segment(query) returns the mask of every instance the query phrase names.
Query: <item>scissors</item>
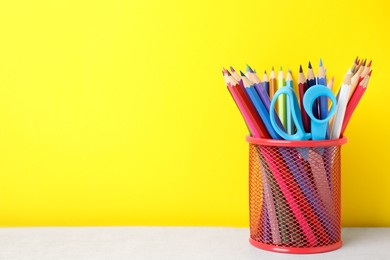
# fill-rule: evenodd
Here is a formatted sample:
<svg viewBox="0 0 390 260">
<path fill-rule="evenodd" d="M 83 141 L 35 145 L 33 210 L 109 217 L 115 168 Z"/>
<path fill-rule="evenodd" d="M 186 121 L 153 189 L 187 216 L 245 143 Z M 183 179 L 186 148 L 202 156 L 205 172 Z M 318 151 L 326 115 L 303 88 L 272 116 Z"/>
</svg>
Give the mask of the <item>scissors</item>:
<svg viewBox="0 0 390 260">
<path fill-rule="evenodd" d="M 301 106 L 306 112 L 311 119 L 311 133 L 306 133 L 304 128 L 296 94 L 293 89 L 287 87 L 283 87 L 276 92 L 271 102 L 270 109 L 270 120 L 273 127 L 280 136 L 286 140 L 325 140 L 328 123 L 334 114 L 336 109 L 336 98 L 332 91 L 323 85 L 315 85 L 306 90 Z M 324 148 L 320 147 L 314 148 L 309 148 L 297 148 L 297 151 L 302 158 L 309 163 L 311 167 L 315 185 L 319 195 L 331 219 L 334 218 L 335 214 L 333 204 L 330 184 L 327 180 L 327 176 L 330 172 L 325 169 L 325 163 L 322 156 L 324 152 Z M 283 94 L 286 94 L 287 105 L 291 111 L 291 115 L 296 128 L 296 134 L 288 134 L 277 126 L 274 116 L 274 107 L 278 97 Z M 325 97 L 330 99 L 332 103 L 331 109 L 325 119 L 319 119 L 315 117 L 312 110 L 313 104 L 318 97 Z M 297 171 L 297 176 L 293 176 L 298 180 L 298 185 L 302 188 L 305 194 L 309 199 L 312 195 L 304 189 L 307 185 L 302 179 L 298 178 L 299 171 Z M 294 150 L 291 156 L 295 156 Z M 323 211 L 315 207 L 315 210 Z"/>
<path fill-rule="evenodd" d="M 311 133 L 306 133 L 304 128 L 296 94 L 293 89 L 284 86 L 275 93 L 272 99 L 270 107 L 270 118 L 272 126 L 279 135 L 286 140 L 325 140 L 328 123 L 334 114 L 336 109 L 336 98 L 332 91 L 323 85 L 315 85 L 306 90 L 303 100 L 303 107 L 308 115 L 311 119 Z M 296 128 L 296 133 L 292 134 L 288 134 L 277 125 L 274 115 L 274 107 L 279 95 L 286 95 L 287 105 L 291 111 L 291 115 Z M 318 97 L 325 97 L 331 99 L 332 105 L 327 116 L 323 119 L 319 119 L 315 117 L 312 110 L 313 104 Z"/>
</svg>

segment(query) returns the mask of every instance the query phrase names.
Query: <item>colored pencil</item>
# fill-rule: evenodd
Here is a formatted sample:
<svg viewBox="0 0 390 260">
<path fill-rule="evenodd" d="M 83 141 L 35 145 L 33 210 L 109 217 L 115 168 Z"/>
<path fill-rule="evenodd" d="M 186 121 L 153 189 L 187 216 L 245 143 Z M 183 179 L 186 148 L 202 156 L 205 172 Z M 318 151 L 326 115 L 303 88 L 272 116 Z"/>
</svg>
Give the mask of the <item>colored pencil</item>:
<svg viewBox="0 0 390 260">
<path fill-rule="evenodd" d="M 354 72 L 355 68 L 357 68 L 360 62 L 360 61 L 357 56 L 356 59 L 354 61 L 353 65 L 351 67 L 353 68 L 352 72 Z"/>
<path fill-rule="evenodd" d="M 287 223 L 294 221 L 289 221 L 294 217 L 289 214 L 282 214 L 278 212 L 289 207 L 285 199 L 275 199 L 273 198 L 277 215 L 278 222 L 281 240 L 281 242 L 286 244 L 290 241 L 289 236 Z M 281 190 L 278 185 L 273 185 L 278 182 L 274 177 L 268 163 L 266 158 L 265 158 L 263 153 L 266 152 L 268 155 L 268 151 L 262 151 L 258 145 L 257 147 L 258 155 L 264 170 L 262 175 L 265 175 L 270 186 L 272 195 L 276 198 L 282 198 L 283 194 Z"/>
<path fill-rule="evenodd" d="M 282 241 L 280 235 L 279 225 L 278 222 L 277 218 L 277 214 L 274 201 L 272 195 L 272 194 L 276 194 L 272 190 L 268 180 L 266 176 L 267 175 L 264 166 L 265 162 L 261 163 L 260 164 L 261 169 L 262 173 L 261 176 L 263 184 L 264 194 L 264 203 L 267 210 L 268 215 L 270 223 L 270 228 L 272 236 L 272 241 L 277 244 L 280 244 Z M 259 149 L 257 146 L 258 153 L 260 153 Z"/>
<path fill-rule="evenodd" d="M 303 98 L 305 93 L 308 88 L 307 87 L 307 82 L 304 75 L 303 70 L 301 64 L 300 67 L 298 77 L 298 78 L 299 98 L 301 110 L 301 114 L 304 127 L 305 131 L 308 133 L 310 132 L 311 128 L 310 122 L 310 118 L 303 107 Z"/>
<path fill-rule="evenodd" d="M 238 82 L 234 80 L 234 79 L 231 75 L 229 71 L 224 68 L 223 68 L 222 72 L 225 83 L 227 86 L 227 88 L 233 99 L 237 107 L 243 118 L 248 130 L 250 135 L 253 136 L 253 135 L 247 122 L 246 121 L 246 116 L 240 108 L 240 106 L 237 102 L 233 95 L 232 91 L 231 90 L 228 86 L 229 81 L 232 84 L 238 84 Z"/>
<path fill-rule="evenodd" d="M 359 70 L 361 66 L 363 66 L 364 63 L 365 65 L 366 60 L 362 60 L 364 59 L 360 60 L 360 61 L 355 68 L 354 73 L 355 73 Z"/>
<path fill-rule="evenodd" d="M 294 125 L 291 112 L 291 105 L 289 104 L 289 100 L 286 98 L 285 97 L 286 103 L 286 132 L 291 135 L 293 134 L 294 126 Z M 292 75 L 290 70 L 289 68 L 286 77 L 286 86 L 292 89 L 294 89 L 293 86 L 293 80 Z M 298 93 L 297 91 L 296 93 Z"/>
<path fill-rule="evenodd" d="M 312 66 L 309 60 L 307 76 L 307 87 L 308 89 L 313 86 L 316 85 L 316 81 L 312 67 Z M 319 118 L 319 106 L 318 99 L 314 101 L 313 106 L 313 115 L 317 118 Z"/>
<path fill-rule="evenodd" d="M 327 83 L 327 87 L 331 90 L 333 91 L 334 79 L 334 77 L 332 77 L 331 80 L 330 79 Z"/>
<path fill-rule="evenodd" d="M 260 98 L 254 86 L 253 85 L 245 75 L 242 75 L 242 79 L 246 90 L 248 94 L 256 108 L 257 112 L 262 120 L 262 122 L 265 127 L 268 134 L 274 139 L 282 139 L 276 132 L 272 126 L 270 121 L 269 114 L 269 113 Z"/>
<path fill-rule="evenodd" d="M 254 118 L 257 123 L 257 125 L 261 128 L 263 128 L 259 130 L 264 130 L 260 132 L 266 132 L 263 125 L 262 127 L 261 124 L 261 120 L 255 109 L 254 105 L 245 89 L 245 88 L 242 80 L 240 76 L 240 80 L 238 82 L 239 86 L 237 89 L 240 94 L 241 95 L 243 100 L 247 106 L 251 114 Z M 231 73 L 231 74 L 234 79 L 233 74 L 233 73 Z M 235 73 L 238 75 L 236 71 Z M 241 71 L 242 75 L 245 75 L 242 73 Z"/>
<path fill-rule="evenodd" d="M 264 84 L 260 82 L 258 83 L 254 83 L 254 86 L 263 103 L 267 110 L 267 111 L 269 115 L 271 101 L 263 85 Z M 284 131 L 285 129 L 281 122 L 279 117 L 276 112 L 275 110 L 274 112 L 274 116 L 276 124 L 280 127 L 279 128 L 283 130 Z"/>
<path fill-rule="evenodd" d="M 250 77 L 249 79 L 253 84 L 255 89 L 261 100 L 263 104 L 267 110 L 268 115 L 269 114 L 270 106 L 270 102 L 271 104 L 270 98 L 267 93 L 262 82 L 261 82 L 256 73 L 252 70 L 254 72 L 249 72 L 248 75 Z M 282 123 L 281 122 L 279 117 L 275 111 L 274 116 L 275 120 L 279 127 L 283 130 L 285 129 Z"/>
<path fill-rule="evenodd" d="M 286 95 L 280 95 L 276 103 L 277 109 L 278 114 L 284 127 L 287 128 L 286 108 Z M 277 90 L 281 89 L 282 88 L 286 85 L 285 83 L 284 74 L 281 66 L 278 74 L 277 85 Z"/>
<path fill-rule="evenodd" d="M 330 218 L 334 220 L 336 217 L 334 210 L 334 206 L 332 198 L 331 190 L 328 182 L 323 179 L 327 178 L 326 174 L 330 172 L 325 169 L 325 164 L 323 160 L 323 157 L 312 149 L 308 149 L 308 161 L 311 166 L 311 170 L 313 175 L 314 182 L 318 193 L 327 211 Z"/>
<path fill-rule="evenodd" d="M 345 76 L 343 84 L 342 84 L 339 97 L 334 118 L 330 136 L 330 139 L 334 140 L 339 138 L 340 136 L 342 126 L 344 119 L 345 111 L 347 106 L 349 93 L 351 84 L 351 79 L 353 74 L 351 70 Z"/>
<path fill-rule="evenodd" d="M 250 109 L 249 110 L 248 104 L 243 97 L 242 93 L 239 92 L 240 87 L 238 83 L 231 77 L 227 77 L 227 86 L 234 99 L 242 114 L 244 118 L 244 119 L 248 126 L 253 137 L 261 138 L 265 138 L 268 136 L 262 132 L 259 125 L 258 120 L 253 114 Z"/>
<path fill-rule="evenodd" d="M 231 72 L 232 77 L 238 82 L 240 82 L 241 78 L 239 75 L 232 66 L 230 66 Z"/>
<path fill-rule="evenodd" d="M 271 101 L 276 91 L 276 77 L 275 73 L 274 68 L 273 66 L 272 69 L 270 73 L 269 86 L 269 94 Z"/>
<path fill-rule="evenodd" d="M 254 72 L 252 68 L 247 64 L 246 63 L 246 68 L 245 75 L 248 79 L 249 78 L 249 74 Z"/>
<path fill-rule="evenodd" d="M 320 113 L 320 119 L 325 119 L 328 115 L 328 101 L 327 97 L 323 96 L 318 98 L 319 99 Z M 320 59 L 319 67 L 318 71 L 317 84 L 327 86 L 326 80 L 326 76 L 324 67 L 322 61 L 322 59 Z"/>
<path fill-rule="evenodd" d="M 365 68 L 365 61 L 363 61 L 363 63 L 359 65 L 361 66 L 354 72 L 354 74 L 351 79 L 351 86 L 348 99 L 349 100 L 352 96 L 360 80 L 361 75 L 363 72 Z"/>
<path fill-rule="evenodd" d="M 247 64 L 246 73 L 246 77 L 253 83 L 259 83 L 261 82 L 259 78 L 252 68 Z"/>
<path fill-rule="evenodd" d="M 262 82 L 265 89 L 268 94 L 269 96 L 270 94 L 269 80 L 267 74 L 267 73 L 268 72 L 264 71 L 263 78 L 263 82 Z"/>
<path fill-rule="evenodd" d="M 356 89 L 347 106 L 343 122 L 341 132 L 341 136 L 344 133 L 352 116 L 353 113 L 360 101 L 367 88 L 372 71 L 370 71 L 366 76 L 360 83 L 359 85 Z"/>
<path fill-rule="evenodd" d="M 313 246 L 317 244 L 317 239 L 307 220 L 298 204 L 294 195 L 289 188 L 287 184 L 284 179 L 288 177 L 283 175 L 290 175 L 289 171 L 285 172 L 279 171 L 277 164 L 273 159 L 272 155 L 268 151 L 265 146 L 260 146 L 261 153 L 264 157 L 280 188 L 282 192 L 283 196 L 286 200 L 291 210 L 299 224 L 309 244 L 309 245 Z"/>
<path fill-rule="evenodd" d="M 363 71 L 360 76 L 360 81 L 362 81 L 365 76 L 368 75 L 369 71 L 370 73 L 372 63 L 372 59 L 367 65 Z"/>
</svg>

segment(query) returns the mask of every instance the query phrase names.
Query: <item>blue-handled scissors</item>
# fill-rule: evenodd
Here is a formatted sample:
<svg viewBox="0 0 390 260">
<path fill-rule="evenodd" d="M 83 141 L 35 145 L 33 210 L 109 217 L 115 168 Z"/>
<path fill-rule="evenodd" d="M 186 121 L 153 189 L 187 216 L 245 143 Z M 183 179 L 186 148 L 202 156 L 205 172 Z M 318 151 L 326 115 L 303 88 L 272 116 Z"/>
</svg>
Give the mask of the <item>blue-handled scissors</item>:
<svg viewBox="0 0 390 260">
<path fill-rule="evenodd" d="M 287 140 L 322 140 L 326 139 L 326 132 L 328 123 L 335 112 L 336 108 L 336 98 L 330 89 L 323 85 L 315 85 L 306 90 L 301 106 L 306 112 L 311 119 L 311 133 L 306 133 L 304 128 L 296 94 L 291 88 L 283 87 L 276 92 L 270 104 L 270 120 L 273 127 L 278 134 L 283 138 Z M 317 193 L 313 192 L 313 189 L 307 189 L 312 185 L 311 181 L 307 180 L 307 176 L 299 163 L 294 160 L 286 160 L 298 184 L 316 211 L 320 216 L 324 214 L 324 210 L 319 207 L 318 203 L 314 203 L 316 194 L 320 197 L 323 202 L 328 215 L 324 215 L 332 217 L 335 215 L 331 191 L 331 171 L 327 169 L 323 157 L 324 152 L 328 152 L 325 147 L 310 148 L 307 147 L 295 149 L 281 150 L 282 155 L 287 159 L 289 153 L 294 159 L 296 151 L 306 161 L 310 164 Z M 296 133 L 292 134 L 288 134 L 284 131 L 276 124 L 274 116 L 274 107 L 278 97 L 283 94 L 286 94 L 287 105 L 290 109 L 292 118 L 296 128 Z M 319 96 L 331 99 L 332 105 L 327 117 L 323 119 L 319 119 L 314 116 L 312 110 L 313 104 Z M 330 225 L 327 217 L 322 217 L 322 221 L 326 224 L 325 226 L 333 237 L 337 236 L 332 231 L 332 226 Z"/>
<path fill-rule="evenodd" d="M 303 106 L 306 112 L 311 119 L 311 133 L 306 133 L 303 124 L 297 97 L 293 89 L 284 86 L 275 93 L 272 99 L 270 107 L 270 118 L 272 126 L 279 135 L 286 140 L 325 140 L 327 127 L 329 121 L 335 112 L 337 103 L 336 98 L 332 91 L 325 86 L 321 85 L 315 85 L 306 90 L 303 100 Z M 286 95 L 287 104 L 290 108 L 293 121 L 296 127 L 296 133 L 292 134 L 288 134 L 277 125 L 274 116 L 274 107 L 279 95 Z M 330 99 L 332 103 L 331 109 L 330 109 L 326 118 L 322 119 L 316 118 L 313 114 L 312 108 L 315 101 L 320 95 Z"/>
</svg>

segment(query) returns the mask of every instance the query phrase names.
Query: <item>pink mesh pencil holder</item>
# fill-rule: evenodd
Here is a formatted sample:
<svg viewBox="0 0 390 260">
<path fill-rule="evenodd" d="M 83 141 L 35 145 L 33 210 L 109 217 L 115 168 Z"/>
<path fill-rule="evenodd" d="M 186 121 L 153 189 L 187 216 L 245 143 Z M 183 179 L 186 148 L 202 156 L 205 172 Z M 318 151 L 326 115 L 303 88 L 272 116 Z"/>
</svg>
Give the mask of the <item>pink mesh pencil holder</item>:
<svg viewBox="0 0 390 260">
<path fill-rule="evenodd" d="M 245 139 L 249 142 L 249 189 L 250 211 L 250 244 L 262 249 L 277 252 L 301 254 L 326 252 L 340 248 L 342 244 L 341 237 L 341 207 L 340 203 L 341 187 L 340 173 L 341 169 L 340 160 L 341 146 L 348 141 L 345 137 L 335 140 L 313 141 L 290 141 L 253 138 L 249 136 Z"/>
</svg>

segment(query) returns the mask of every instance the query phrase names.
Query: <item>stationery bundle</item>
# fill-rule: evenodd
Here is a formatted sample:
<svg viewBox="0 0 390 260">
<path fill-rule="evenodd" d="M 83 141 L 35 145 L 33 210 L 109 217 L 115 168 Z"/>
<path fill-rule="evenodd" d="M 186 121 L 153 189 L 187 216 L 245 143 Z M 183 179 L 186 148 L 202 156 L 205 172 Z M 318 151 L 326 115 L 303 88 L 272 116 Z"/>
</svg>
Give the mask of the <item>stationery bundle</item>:
<svg viewBox="0 0 390 260">
<path fill-rule="evenodd" d="M 343 82 L 336 96 L 333 92 L 334 78 L 328 80 L 322 60 L 320 60 L 317 76 L 314 72 L 310 62 L 306 78 L 301 65 L 295 85 L 292 73 L 289 69 L 285 78 L 281 67 L 277 77 L 273 67 L 269 77 L 265 71 L 261 82 L 255 70 L 247 65 L 246 72 L 237 73 L 231 66 L 230 71 L 223 69 L 224 80 L 231 95 L 243 117 L 249 131 L 247 140 L 250 144 L 249 173 L 251 243 L 260 248 L 272 251 L 294 253 L 314 253 L 330 251 L 341 247 L 340 184 L 340 147 L 347 141 L 343 134 L 357 105 L 365 92 L 371 75 L 371 60 L 367 65 L 365 60 L 356 58 L 344 77 Z"/>
<path fill-rule="evenodd" d="M 289 69 L 285 78 L 281 66 L 277 78 L 273 67 L 269 79 L 265 70 L 263 80 L 261 81 L 255 71 L 247 64 L 246 73 L 240 72 L 240 76 L 231 66 L 231 72 L 223 68 L 223 76 L 227 86 L 245 121 L 252 137 L 292 140 L 315 140 L 338 139 L 344 132 L 356 107 L 366 90 L 372 72 L 371 67 L 371 60 L 366 66 L 366 60 L 362 61 L 356 58 L 352 66 L 348 69 L 336 98 L 332 91 L 334 78 L 327 80 L 326 72 L 321 59 L 320 61 L 317 76 L 315 76 L 310 61 L 306 79 L 301 65 L 298 74 L 298 82 L 294 85 L 292 74 Z M 328 98 L 333 102 L 329 111 Z"/>
</svg>

